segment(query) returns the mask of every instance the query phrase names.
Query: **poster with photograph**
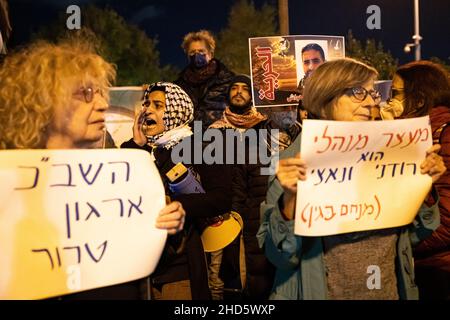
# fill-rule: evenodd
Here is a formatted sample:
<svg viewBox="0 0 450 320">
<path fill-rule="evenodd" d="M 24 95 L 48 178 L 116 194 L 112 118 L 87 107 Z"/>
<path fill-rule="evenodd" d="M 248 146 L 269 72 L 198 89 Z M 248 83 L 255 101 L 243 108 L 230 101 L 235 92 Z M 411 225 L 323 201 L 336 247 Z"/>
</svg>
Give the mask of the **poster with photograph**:
<svg viewBox="0 0 450 320">
<path fill-rule="evenodd" d="M 133 134 L 132 128 L 134 122 L 135 108 L 140 108 L 144 90 L 138 86 L 134 86 L 132 87 L 114 87 L 110 88 L 110 106 L 106 113 L 106 128 L 116 147 L 120 147 L 122 143 L 132 138 Z"/>
<path fill-rule="evenodd" d="M 301 98 L 303 84 L 305 79 L 321 64 L 326 61 L 345 57 L 345 41 L 343 36 L 298 35 L 296 36 L 280 36 L 249 38 L 249 50 L 251 70 L 253 102 L 256 107 L 264 107 L 297 105 Z"/>
</svg>

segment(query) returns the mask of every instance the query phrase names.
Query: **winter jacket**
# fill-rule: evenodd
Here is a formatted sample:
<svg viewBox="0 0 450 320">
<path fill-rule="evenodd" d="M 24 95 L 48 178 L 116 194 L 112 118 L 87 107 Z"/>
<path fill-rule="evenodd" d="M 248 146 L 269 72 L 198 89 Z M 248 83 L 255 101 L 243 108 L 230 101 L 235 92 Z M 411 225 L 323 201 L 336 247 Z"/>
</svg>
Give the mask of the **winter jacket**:
<svg viewBox="0 0 450 320">
<path fill-rule="evenodd" d="M 437 230 L 428 238 L 419 244 L 414 251 L 416 259 L 416 266 L 419 267 L 423 266 L 436 268 L 450 273 L 450 170 L 447 171 L 434 185 L 437 189 L 440 196 L 439 208 L 441 216 L 441 224 Z M 432 109 L 430 113 L 430 118 L 434 141 L 441 144 L 441 149 L 439 153 L 443 158 L 446 167 L 450 169 L 450 109 L 446 106 L 440 106 Z"/>
<path fill-rule="evenodd" d="M 243 233 L 245 252 L 246 276 L 246 285 L 244 289 L 244 297 L 251 299 L 263 300 L 268 298 L 273 282 L 275 272 L 275 268 L 266 258 L 263 251 L 259 248 L 256 237 L 260 224 L 260 204 L 264 201 L 268 186 L 268 175 L 261 175 L 261 169 L 271 164 L 263 164 L 259 160 L 256 164 L 248 163 L 235 165 L 233 173 L 233 187 L 232 208 L 242 216 L 244 224 Z M 265 128 L 263 122 L 252 128 L 256 130 Z M 257 145 L 266 147 L 265 143 Z M 254 150 L 256 153 L 260 150 Z M 248 149 L 245 150 L 248 154 Z"/>
<path fill-rule="evenodd" d="M 166 193 L 172 200 L 181 202 L 186 213 L 185 229 L 179 233 L 169 237 L 161 258 L 155 271 L 151 277 L 152 285 L 156 286 L 171 282 L 190 279 L 191 289 L 193 299 L 210 299 L 206 262 L 197 222 L 199 218 L 213 217 L 228 212 L 231 208 L 231 168 L 224 165 L 216 165 L 196 164 L 192 165 L 195 172 L 200 175 L 202 186 L 206 193 L 175 195 L 170 192 L 166 173 L 175 166 L 171 158 L 171 151 L 164 148 L 152 148 L 147 145 L 139 147 L 132 139 L 122 144 L 121 148 L 141 148 L 153 153 L 159 170 L 166 189 Z M 192 136 L 184 139 L 192 139 Z M 191 152 L 192 158 L 195 153 Z M 190 143 L 193 148 L 194 143 Z"/>
<path fill-rule="evenodd" d="M 270 151 L 268 141 L 274 125 L 270 120 L 266 120 L 259 123 L 251 129 L 257 132 L 258 143 L 246 146 L 245 155 L 246 159 L 245 164 L 238 164 L 234 166 L 233 174 L 232 205 L 233 210 L 241 214 L 244 223 L 243 234 L 243 239 L 245 250 L 246 282 L 243 293 L 245 299 L 250 299 L 263 300 L 268 298 L 272 287 L 275 272 L 275 268 L 266 258 L 263 251 L 259 248 L 256 236 L 261 222 L 260 215 L 260 204 L 264 201 L 268 186 L 268 175 L 263 170 L 269 168 L 270 163 L 264 163 L 260 157 L 261 152 L 265 153 L 266 161 L 270 162 Z M 293 141 L 298 135 L 300 128 L 296 125 L 285 134 L 290 136 L 289 141 Z M 244 131 L 242 129 L 234 132 L 239 136 L 241 140 L 245 137 L 248 130 Z M 257 155 L 256 159 L 256 163 L 251 162 L 250 154 Z M 273 142 L 269 142 L 274 148 Z M 227 247 L 225 251 L 231 250 Z"/>
<path fill-rule="evenodd" d="M 295 300 L 300 299 L 327 299 L 327 280 L 323 257 L 324 253 L 322 237 L 303 237 L 294 235 L 294 220 L 286 221 L 282 216 L 278 204 L 283 194 L 283 189 L 275 176 L 270 176 L 269 181 L 269 187 L 266 199 L 261 205 L 262 223 L 257 236 L 260 247 L 264 248 L 267 258 L 277 267 L 271 299 Z M 435 205 L 429 208 L 423 205 L 420 209 L 415 221 L 411 225 L 399 228 L 397 247 L 396 268 L 398 292 L 400 299 L 418 299 L 418 290 L 414 280 L 414 267 L 412 251 L 412 245 L 415 245 L 439 226 L 438 198 Z M 280 153 L 280 159 L 292 157 L 300 151 L 300 135 L 290 147 Z M 439 198 L 434 190 L 434 197 Z"/>
</svg>

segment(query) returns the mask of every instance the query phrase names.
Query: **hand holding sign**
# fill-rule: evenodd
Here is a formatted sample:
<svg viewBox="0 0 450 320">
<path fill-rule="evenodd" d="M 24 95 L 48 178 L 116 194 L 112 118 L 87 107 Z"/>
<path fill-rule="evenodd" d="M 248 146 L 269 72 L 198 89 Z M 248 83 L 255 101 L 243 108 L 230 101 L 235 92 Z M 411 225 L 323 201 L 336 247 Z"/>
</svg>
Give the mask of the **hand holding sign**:
<svg viewBox="0 0 450 320">
<path fill-rule="evenodd" d="M 184 226 L 185 218 L 186 214 L 183 208 L 181 202 L 175 201 L 169 204 L 161 210 L 158 217 L 156 221 L 156 227 L 162 229 L 166 229 L 170 235 L 174 234 L 182 230 Z"/>
<path fill-rule="evenodd" d="M 283 212 L 286 218 L 290 220 L 294 218 L 294 214 L 295 200 L 297 193 L 297 183 L 299 180 L 304 181 L 306 180 L 306 172 L 307 168 L 304 160 L 300 158 L 300 152 L 294 158 L 280 159 L 278 166 L 276 176 L 284 190 L 283 203 L 284 201 L 284 208 Z"/>
<path fill-rule="evenodd" d="M 152 273 L 158 263 L 168 233 L 174 233 L 183 227 L 184 211 L 179 204 L 173 203 L 165 208 L 165 195 L 159 172 L 146 151 L 132 149 L 120 150 L 22 150 L 0 151 L 0 178 L 9 181 L 0 185 L 0 194 L 9 194 L 0 207 L 0 299 L 39 299 L 107 286 L 143 278 Z"/>
<path fill-rule="evenodd" d="M 441 157 L 437 155 L 440 146 L 431 146 L 431 131 L 428 117 L 403 120 L 365 122 L 326 121 L 305 120 L 302 135 L 301 153 L 308 165 L 308 180 L 299 182 L 297 196 L 295 233 L 304 236 L 320 236 L 367 230 L 390 228 L 406 225 L 412 222 L 430 189 L 432 181 L 436 181 L 446 170 Z"/>
<path fill-rule="evenodd" d="M 438 154 L 441 148 L 440 144 L 436 144 L 431 147 L 426 153 L 427 157 L 420 166 L 422 174 L 429 174 L 432 178 L 434 183 L 439 180 L 442 175 L 446 172 L 446 168 L 442 157 Z"/>
</svg>

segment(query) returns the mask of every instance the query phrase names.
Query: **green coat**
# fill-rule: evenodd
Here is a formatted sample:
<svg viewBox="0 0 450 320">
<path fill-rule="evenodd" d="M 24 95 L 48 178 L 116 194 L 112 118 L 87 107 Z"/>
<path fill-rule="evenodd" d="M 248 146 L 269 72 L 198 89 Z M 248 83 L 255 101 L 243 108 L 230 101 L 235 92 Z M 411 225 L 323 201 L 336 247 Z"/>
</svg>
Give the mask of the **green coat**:
<svg viewBox="0 0 450 320">
<path fill-rule="evenodd" d="M 322 237 L 303 237 L 294 235 L 294 220 L 286 221 L 281 215 L 278 203 L 283 194 L 283 189 L 275 176 L 270 176 L 269 181 L 269 187 L 266 199 L 261 205 L 261 215 L 262 221 L 257 236 L 260 247 L 264 248 L 266 256 L 277 268 L 273 287 L 270 299 L 294 300 L 301 299 L 327 299 L 327 283 L 323 255 Z M 414 280 L 414 267 L 412 247 L 432 233 L 440 224 L 437 192 L 433 189 L 432 194 L 437 201 L 431 208 L 422 205 L 414 222 L 410 225 L 399 228 L 399 234 L 397 246 L 396 268 L 399 299 L 418 299 L 418 290 Z M 280 159 L 292 157 L 300 151 L 301 136 L 299 136 L 290 147 L 280 153 Z"/>
</svg>

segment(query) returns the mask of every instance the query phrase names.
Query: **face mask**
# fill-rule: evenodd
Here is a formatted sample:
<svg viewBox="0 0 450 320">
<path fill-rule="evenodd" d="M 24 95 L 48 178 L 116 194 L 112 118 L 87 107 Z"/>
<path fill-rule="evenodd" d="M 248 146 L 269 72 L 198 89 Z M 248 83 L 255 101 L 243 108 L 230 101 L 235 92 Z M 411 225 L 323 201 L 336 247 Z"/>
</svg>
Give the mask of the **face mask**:
<svg viewBox="0 0 450 320">
<path fill-rule="evenodd" d="M 403 104 L 403 102 L 397 99 L 393 98 L 388 101 L 384 106 L 381 106 L 380 111 L 381 118 L 384 120 L 393 120 L 393 119 L 398 117 L 402 114 L 404 109 Z"/>
<path fill-rule="evenodd" d="M 207 59 L 205 54 L 196 53 L 196 54 L 189 56 L 190 62 L 190 64 L 199 69 L 205 67 L 208 63 Z"/>
<path fill-rule="evenodd" d="M 282 130 L 286 130 L 290 128 L 291 126 L 295 124 L 297 115 L 295 108 L 294 110 L 284 111 L 272 112 L 270 116 L 271 120 Z"/>
</svg>

